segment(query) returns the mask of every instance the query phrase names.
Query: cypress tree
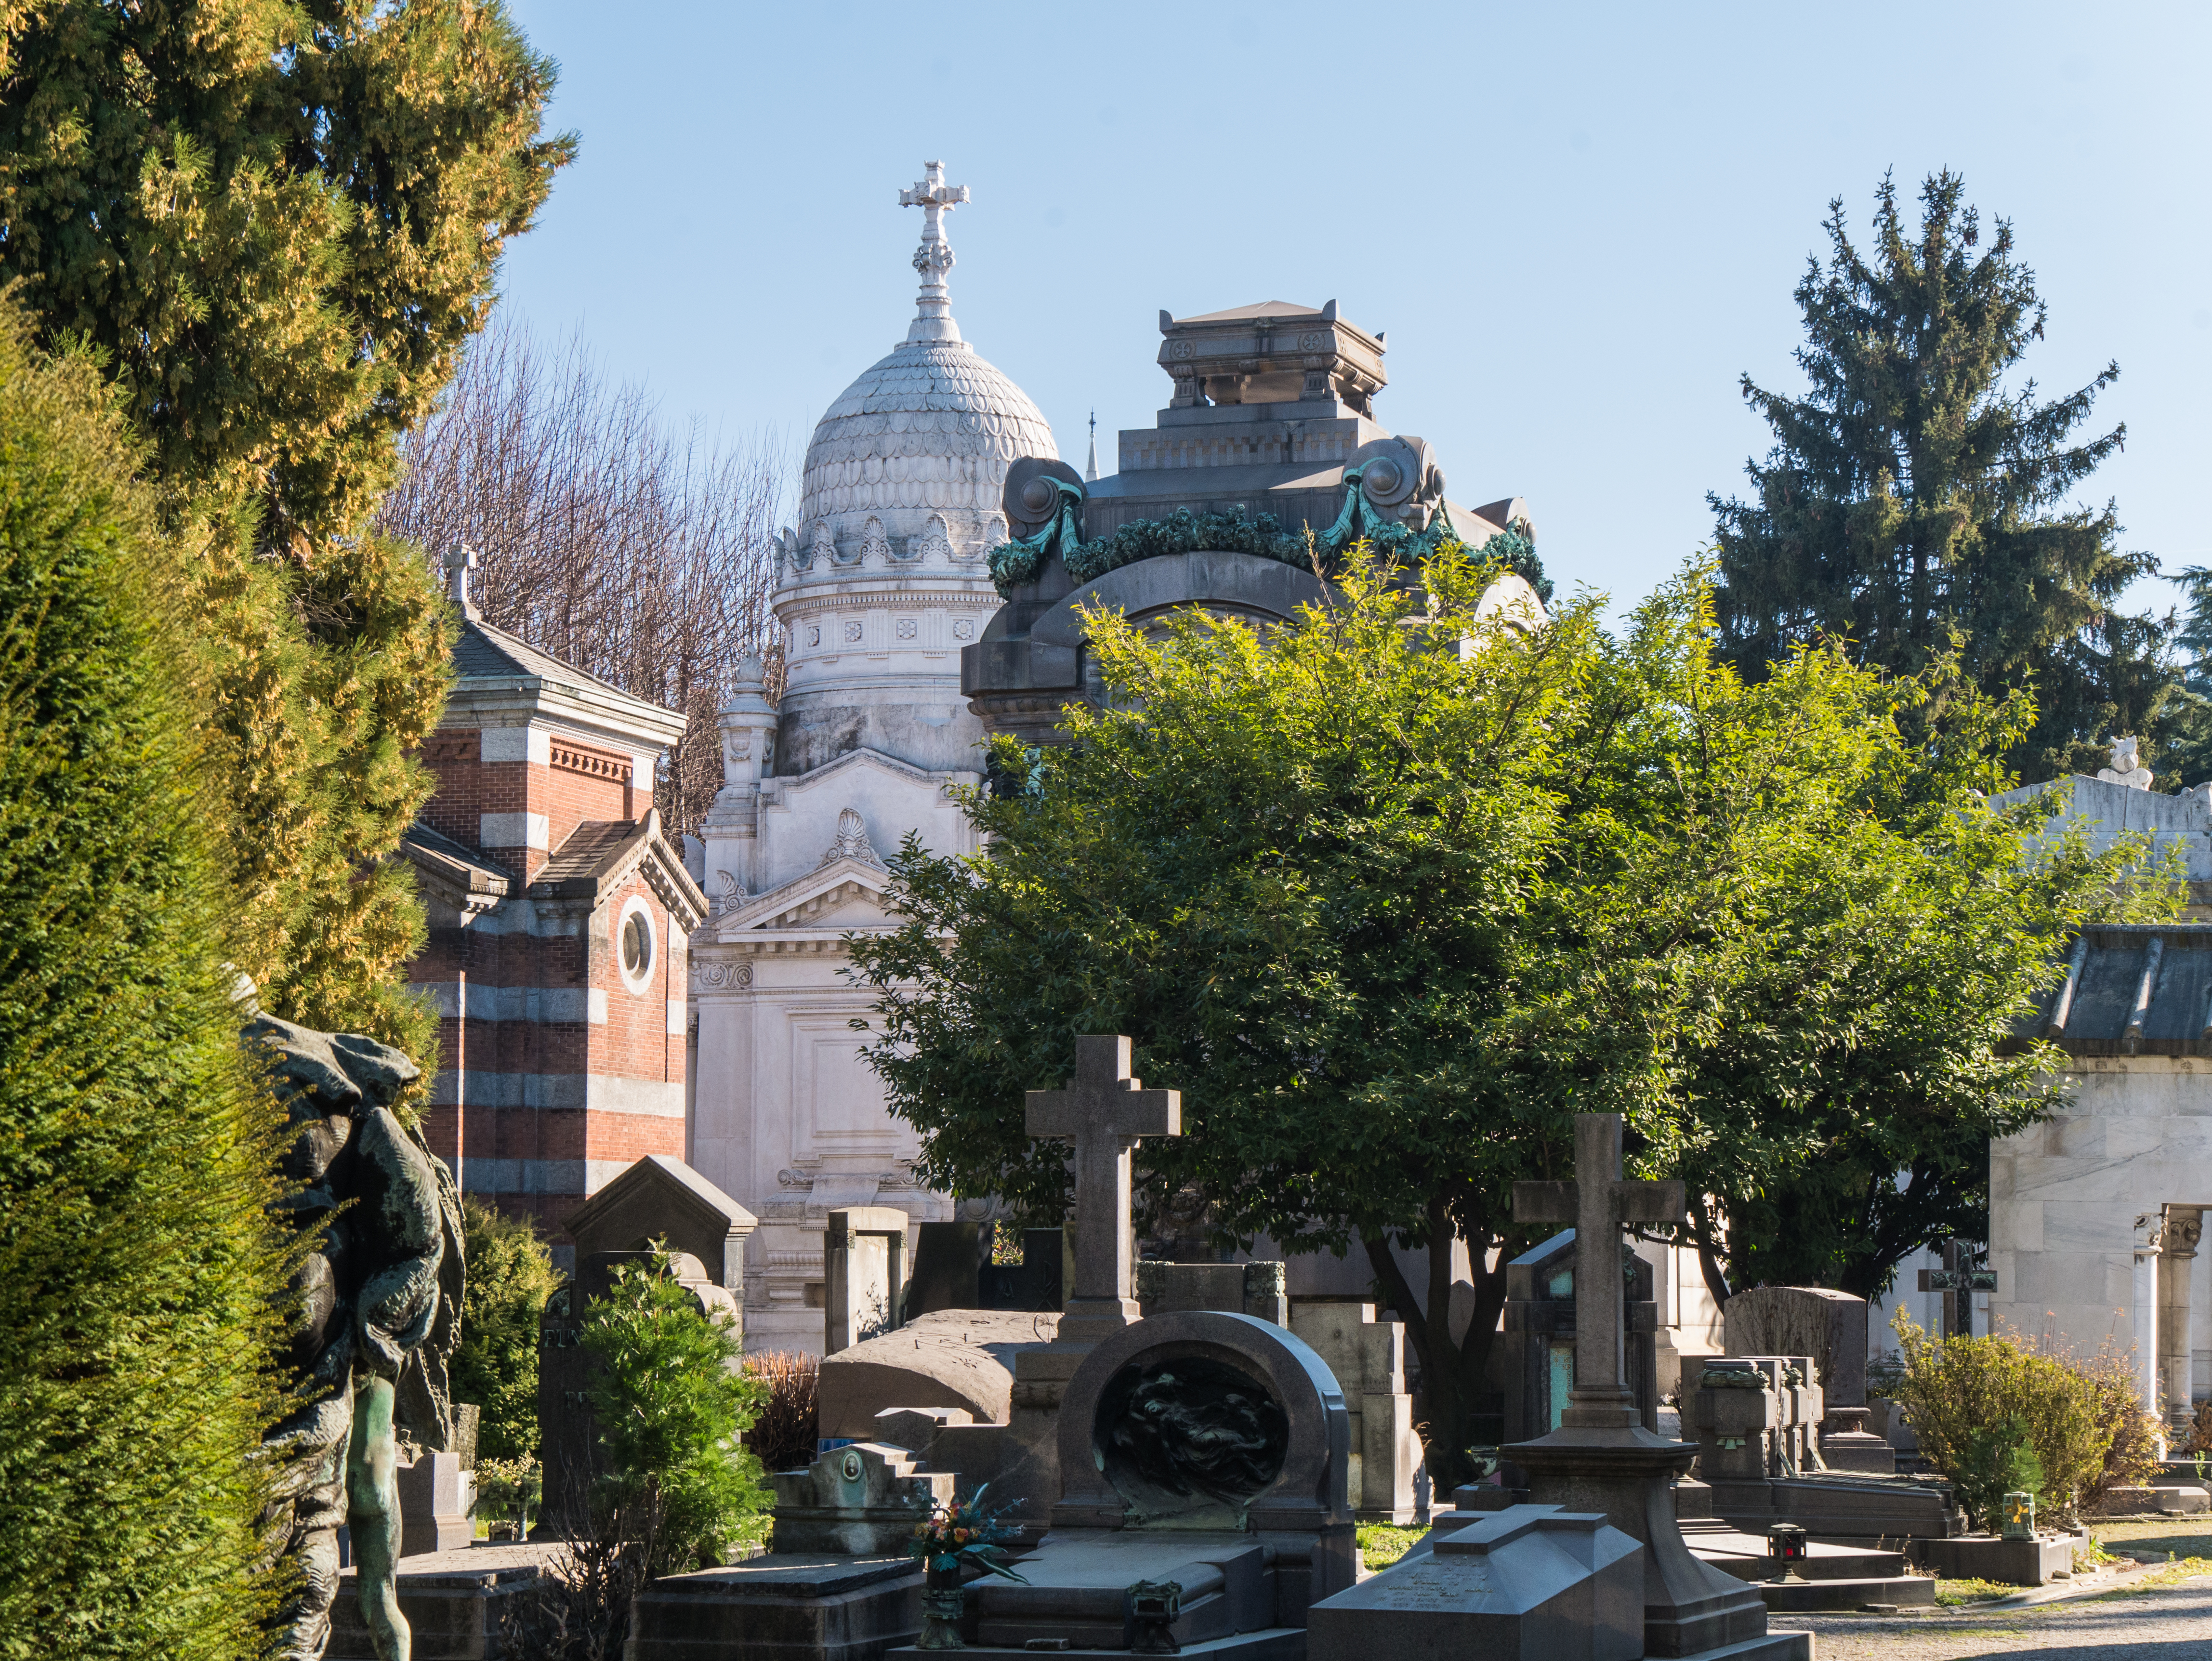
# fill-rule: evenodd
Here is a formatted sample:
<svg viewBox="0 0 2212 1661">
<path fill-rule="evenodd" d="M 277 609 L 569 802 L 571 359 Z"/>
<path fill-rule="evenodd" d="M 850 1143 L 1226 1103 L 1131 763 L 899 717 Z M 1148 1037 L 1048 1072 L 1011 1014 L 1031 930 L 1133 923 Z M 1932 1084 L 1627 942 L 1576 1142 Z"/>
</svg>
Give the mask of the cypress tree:
<svg viewBox="0 0 2212 1661">
<path fill-rule="evenodd" d="M 184 677 L 196 658 L 170 600 L 173 569 L 95 369 L 87 362 L 40 362 L 27 350 L 23 318 L 0 307 L 0 1658 L 230 1658 L 250 1653 L 276 1577 L 254 1570 L 262 1466 L 255 1451 L 280 1387 L 268 1363 L 285 1260 L 267 1220 L 277 1116 L 242 1069 L 222 948 L 227 900 L 214 855 L 222 812 L 203 760 L 203 693 Z"/>
<path fill-rule="evenodd" d="M 2039 719 L 2010 759 L 2031 781 L 2101 764 L 2108 736 L 2130 731 L 2151 736 L 2168 687 L 2162 624 L 2116 610 L 2126 586 L 2158 568 L 2152 555 L 2118 551 L 2116 508 L 2068 505 L 2069 495 L 2124 441 L 2124 427 L 2075 440 L 2118 364 L 2067 396 L 2040 401 L 2033 380 L 2009 389 L 2004 380 L 2044 332 L 2046 309 L 2002 220 L 1984 242 L 1977 210 L 1962 205 L 1963 179 L 1946 169 L 1923 182 L 1917 234 L 1906 225 L 1892 179 L 1879 187 L 1873 249 L 1863 254 L 1847 234 L 1840 198 L 1830 203 L 1828 265 L 1812 258 L 1796 292 L 1807 337 L 1795 355 L 1810 385 L 1803 398 L 1786 398 L 1742 378 L 1743 397 L 1774 430 L 1768 459 L 1747 462 L 1751 499 L 1708 497 L 1718 520 L 1718 618 L 1725 654 L 1754 678 L 1801 641 L 1847 636 L 1863 660 L 1905 674 L 1918 674 L 1960 634 L 1969 681 L 1992 695 L 2033 682 Z"/>
<path fill-rule="evenodd" d="M 420 944 L 422 923 L 404 867 L 388 858 L 428 789 L 408 754 L 435 721 L 443 696 L 453 619 L 418 552 L 374 531 L 374 513 L 397 474 L 398 436 L 428 410 L 488 311 L 503 240 L 526 228 L 574 140 L 539 137 L 553 76 L 495 1 L 234 0 L 212 6 L 50 0 L 8 6 L 0 63 L 0 280 L 17 280 L 41 346 L 88 345 L 141 437 L 166 524 L 189 550 L 198 630 L 218 668 L 216 710 L 232 809 L 228 849 L 238 897 L 230 948 L 271 1012 L 318 1027 L 363 1031 L 426 1053 L 435 1023 L 397 991 L 394 972 Z"/>
</svg>

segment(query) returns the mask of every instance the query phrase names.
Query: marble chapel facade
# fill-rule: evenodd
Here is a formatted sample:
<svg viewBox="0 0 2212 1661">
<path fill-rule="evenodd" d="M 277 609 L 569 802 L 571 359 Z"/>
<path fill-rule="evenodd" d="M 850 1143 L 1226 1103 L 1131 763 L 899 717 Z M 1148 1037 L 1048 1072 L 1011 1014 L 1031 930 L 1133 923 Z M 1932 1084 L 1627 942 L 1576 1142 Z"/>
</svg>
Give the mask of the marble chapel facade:
<svg viewBox="0 0 2212 1661">
<path fill-rule="evenodd" d="M 744 1323 L 750 1348 L 821 1349 L 823 1232 L 829 1210 L 854 1206 L 895 1206 L 919 1222 L 951 1218 L 953 1202 L 916 1187 L 908 1167 L 919 1138 L 890 1114 L 852 1025 L 872 1000 L 843 977 L 848 931 L 887 927 L 885 859 L 911 830 L 936 853 L 969 852 L 976 841 L 951 792 L 979 782 L 982 726 L 961 693 L 961 648 L 978 639 L 1000 605 L 985 557 L 1007 535 L 1000 498 L 1008 466 L 1018 455 L 1056 456 L 1050 429 L 1032 401 L 963 340 L 949 307 L 944 213 L 969 198 L 935 163 L 901 201 L 923 210 L 918 310 L 903 341 L 856 380 L 820 419 L 805 454 L 798 525 L 784 532 L 774 608 L 786 640 L 786 688 L 773 708 L 755 674 L 722 709 L 724 785 L 702 829 L 697 866 L 712 912 L 690 939 L 690 999 L 696 1027 L 690 1163 L 758 1217 L 744 1273 Z"/>
</svg>

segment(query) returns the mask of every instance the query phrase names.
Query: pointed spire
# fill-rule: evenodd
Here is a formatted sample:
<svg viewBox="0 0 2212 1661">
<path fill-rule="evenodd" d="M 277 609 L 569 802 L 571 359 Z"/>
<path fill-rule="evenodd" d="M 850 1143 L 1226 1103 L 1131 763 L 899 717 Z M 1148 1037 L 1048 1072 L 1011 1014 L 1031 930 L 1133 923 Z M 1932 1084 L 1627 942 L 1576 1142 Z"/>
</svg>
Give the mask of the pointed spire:
<svg viewBox="0 0 2212 1661">
<path fill-rule="evenodd" d="M 922 240 L 911 261 L 921 278 L 917 315 L 906 337 L 909 343 L 960 342 L 963 337 L 951 314 L 945 276 L 956 260 L 944 232 L 942 215 L 970 198 L 968 187 L 946 185 L 941 161 L 927 161 L 925 179 L 900 193 L 901 206 L 921 206 L 925 212 Z"/>
<path fill-rule="evenodd" d="M 1090 439 L 1089 453 L 1085 476 L 1086 482 L 1096 482 L 1099 479 L 1098 462 L 1096 439 L 1097 421 L 1094 409 L 1090 417 Z"/>
</svg>

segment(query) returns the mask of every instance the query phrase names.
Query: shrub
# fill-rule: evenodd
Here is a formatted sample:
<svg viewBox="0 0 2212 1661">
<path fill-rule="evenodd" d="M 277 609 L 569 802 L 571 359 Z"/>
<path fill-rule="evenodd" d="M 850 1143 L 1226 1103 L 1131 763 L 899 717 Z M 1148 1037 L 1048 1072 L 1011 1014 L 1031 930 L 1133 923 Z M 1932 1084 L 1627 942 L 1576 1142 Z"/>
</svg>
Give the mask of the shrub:
<svg viewBox="0 0 2212 1661">
<path fill-rule="evenodd" d="M 805 1352 L 770 1351 L 747 1359 L 745 1370 L 766 1386 L 766 1395 L 744 1442 L 768 1471 L 784 1471 L 802 1468 L 812 1463 L 819 1437 L 817 1408 L 820 1359 Z"/>
<path fill-rule="evenodd" d="M 768 1392 L 761 1383 L 732 1366 L 742 1353 L 739 1340 L 728 1319 L 702 1313 L 694 1295 L 671 1277 L 666 1255 L 657 1252 L 653 1265 L 617 1265 L 609 1293 L 589 1302 L 580 1325 L 579 1342 L 598 1365 L 587 1393 L 599 1433 L 600 1469 L 592 1497 L 594 1511 L 620 1519 L 624 1540 L 637 1544 L 649 1577 L 719 1564 L 726 1545 L 765 1536 L 769 1499 L 757 1457 L 739 1445 Z"/>
<path fill-rule="evenodd" d="M 2142 1406 L 2130 1356 L 2101 1354 L 2083 1369 L 2093 1387 L 2099 1431 L 2111 1439 L 2102 1469 L 2084 1496 L 2100 1494 L 2112 1488 L 2146 1486 L 2157 1470 L 2161 1429 L 2157 1419 Z"/>
<path fill-rule="evenodd" d="M 2212 1453 L 2212 1399 L 2197 1405 L 2188 1433 L 2173 1451 L 2177 1455 L 2202 1457 Z"/>
<path fill-rule="evenodd" d="M 528 1533 L 542 1503 L 542 1469 L 535 1458 L 487 1458 L 479 1457 L 474 1471 L 476 1496 L 471 1513 L 492 1523 L 514 1523 L 518 1536 Z"/>
<path fill-rule="evenodd" d="M 2035 1354 L 2006 1335 L 1934 1340 L 1900 1311 L 1894 1321 L 1905 1368 L 1894 1394 L 1915 1431 L 1922 1453 L 1935 1468 L 1960 1485 L 1962 1503 L 1974 1480 L 1975 1435 L 2012 1420 L 2039 1465 L 2039 1503 L 2069 1512 L 2099 1483 L 2112 1445 L 2113 1433 L 2100 1422 L 2099 1388 L 2083 1369 L 2054 1356 Z"/>
<path fill-rule="evenodd" d="M 453 1399 L 479 1405 L 479 1459 L 506 1462 L 532 1459 L 538 1447 L 537 1389 L 540 1314 L 560 1281 L 547 1248 L 529 1220 L 509 1218 L 472 1196 L 465 1197 L 465 1246 L 468 1282 L 459 1344 L 451 1363 Z"/>
<path fill-rule="evenodd" d="M 513 1611 L 502 1630 L 507 1652 L 538 1661 L 601 1661 L 620 1654 L 630 1604 L 640 1590 L 659 1576 L 716 1566 L 732 1544 L 759 1542 L 767 1533 L 769 1500 L 758 1461 L 740 1442 L 769 1395 L 767 1385 L 735 1367 L 742 1348 L 728 1317 L 702 1312 L 694 1294 L 672 1278 L 668 1256 L 657 1250 L 653 1263 L 617 1265 L 608 1293 L 588 1301 L 580 1324 L 579 1342 L 595 1364 L 586 1392 L 598 1433 L 594 1468 L 579 1533 L 551 1562 L 550 1581 L 527 1607 Z"/>
<path fill-rule="evenodd" d="M 174 563 L 129 478 L 134 464 L 84 365 L 35 358 L 14 311 L 0 304 L 0 1658 L 228 1658 L 257 1652 L 256 1625 L 283 1587 L 279 1575 L 254 1573 L 265 1469 L 258 1451 L 282 1385 L 271 1372 L 285 1246 L 267 1220 L 280 1115 L 244 1070 L 223 956 L 233 902 L 215 875 L 221 802 L 202 769 L 205 725 L 199 691 L 185 680 L 196 648 L 167 613 Z"/>
<path fill-rule="evenodd" d="M 1972 1430 L 1952 1475 L 1956 1495 L 1975 1526 L 1993 1532 L 2002 1524 L 2003 1496 L 2014 1491 L 2040 1495 L 2045 1487 L 2040 1463 L 2027 1437 L 2026 1427 L 2020 1419 L 2011 1418 Z"/>
</svg>

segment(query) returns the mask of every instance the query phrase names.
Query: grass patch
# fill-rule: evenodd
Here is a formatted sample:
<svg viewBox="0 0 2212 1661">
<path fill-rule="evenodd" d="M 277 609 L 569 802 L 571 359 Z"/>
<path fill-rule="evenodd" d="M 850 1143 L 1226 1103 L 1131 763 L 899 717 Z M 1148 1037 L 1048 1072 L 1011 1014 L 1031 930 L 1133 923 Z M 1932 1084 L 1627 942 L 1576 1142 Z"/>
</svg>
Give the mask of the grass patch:
<svg viewBox="0 0 2212 1661">
<path fill-rule="evenodd" d="M 1935 1589 L 1935 1598 L 1939 1606 L 1951 1607 L 1978 1603 L 2014 1596 L 2027 1589 L 1982 1578 L 1938 1578 Z"/>
<path fill-rule="evenodd" d="M 1426 1529 L 1370 1524 L 1358 1527 L 1356 1539 L 1365 1568 L 1372 1572 L 1393 1564 L 1427 1533 Z"/>
<path fill-rule="evenodd" d="M 2169 1588 L 2191 1579 L 2212 1574 L 2212 1560 L 2193 1555 L 2148 1569 L 2112 1591 L 2094 1594 L 2081 1602 L 2100 1602 L 2131 1597 L 2142 1592 Z"/>
<path fill-rule="evenodd" d="M 2100 1522 L 2092 1525 L 2094 1536 L 2102 1546 L 2135 1551 L 2147 1547 L 2161 1554 L 2171 1552 L 2178 1559 L 2186 1557 L 2212 1557 L 2212 1517 L 2198 1515 L 2135 1523 Z"/>
</svg>

